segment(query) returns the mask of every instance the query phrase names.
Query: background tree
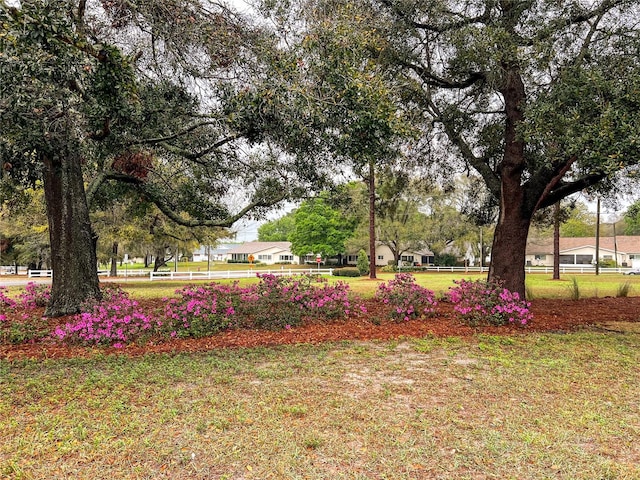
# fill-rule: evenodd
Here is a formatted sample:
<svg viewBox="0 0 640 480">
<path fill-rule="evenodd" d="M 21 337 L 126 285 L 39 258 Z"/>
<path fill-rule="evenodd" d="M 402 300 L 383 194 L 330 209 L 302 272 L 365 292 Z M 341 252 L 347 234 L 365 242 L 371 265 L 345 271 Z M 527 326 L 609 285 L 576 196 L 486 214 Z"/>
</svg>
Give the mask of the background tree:
<svg viewBox="0 0 640 480">
<path fill-rule="evenodd" d="M 624 230 L 625 235 L 640 235 L 640 201 L 636 201 L 628 207 L 624 214 L 625 227 Z"/>
<path fill-rule="evenodd" d="M 375 229 L 376 175 L 379 170 L 403 157 L 400 150 L 401 142 L 414 133 L 399 100 L 403 88 L 391 73 L 383 69 L 371 53 L 379 50 L 382 39 L 370 26 L 372 20 L 369 13 L 352 2 L 332 2 L 328 4 L 313 0 L 294 3 L 288 2 L 264 2 L 271 17 L 279 27 L 289 60 L 286 70 L 290 73 L 286 87 L 298 101 L 294 102 L 303 112 L 288 112 L 293 118 L 305 114 L 306 121 L 301 123 L 296 131 L 302 137 L 312 139 L 302 142 L 306 147 L 314 145 L 316 158 L 319 152 L 335 159 L 350 179 L 353 173 L 367 185 L 369 204 L 369 228 L 370 276 L 375 279 Z"/>
<path fill-rule="evenodd" d="M 395 265 L 399 265 L 399 261 L 403 253 L 409 251 L 416 252 L 426 247 L 427 243 L 425 233 L 427 216 L 418 210 L 418 204 L 414 201 L 402 199 L 397 201 L 378 216 L 377 229 L 377 236 L 379 243 L 388 247 L 391 251 L 393 255 Z"/>
<path fill-rule="evenodd" d="M 258 240 L 266 242 L 284 241 L 288 241 L 291 234 L 295 228 L 294 211 L 292 211 L 277 219 L 262 224 L 258 229 Z"/>
<path fill-rule="evenodd" d="M 357 264 L 357 268 L 361 276 L 362 275 L 368 275 L 370 267 L 368 258 L 367 253 L 364 249 L 360 249 L 358 252 Z"/>
<path fill-rule="evenodd" d="M 589 211 L 587 205 L 581 202 L 577 202 L 572 204 L 567 217 L 560 225 L 560 233 L 561 237 L 594 237 L 596 228 L 596 217 L 595 213 Z"/>
<path fill-rule="evenodd" d="M 328 205 L 326 195 L 305 201 L 295 211 L 294 216 L 295 228 L 289 237 L 292 252 L 301 257 L 309 254 L 320 255 L 324 258 L 344 254 L 344 242 L 353 232 L 355 225 L 347 219 L 337 210 Z"/>
<path fill-rule="evenodd" d="M 30 268 L 35 269 L 49 268 L 51 260 L 47 219 L 42 189 L 26 189 L 13 196 L 0 206 L 0 232 L 2 232 L 2 239 L 6 241 L 9 249 L 2 254 L 2 265 L 13 264 L 26 265 Z"/>
</svg>

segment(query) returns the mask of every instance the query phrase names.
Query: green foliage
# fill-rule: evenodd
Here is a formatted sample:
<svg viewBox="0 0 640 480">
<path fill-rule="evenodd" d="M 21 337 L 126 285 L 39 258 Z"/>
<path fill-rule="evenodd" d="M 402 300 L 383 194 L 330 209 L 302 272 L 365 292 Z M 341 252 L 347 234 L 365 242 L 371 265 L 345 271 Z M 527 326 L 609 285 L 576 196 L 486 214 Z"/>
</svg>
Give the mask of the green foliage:
<svg viewBox="0 0 640 480">
<path fill-rule="evenodd" d="M 443 253 L 434 256 L 434 265 L 439 266 L 455 266 L 457 262 L 456 256 L 448 253 Z"/>
<path fill-rule="evenodd" d="M 284 241 L 288 241 L 291 233 L 295 228 L 294 212 L 290 212 L 278 219 L 264 223 L 258 229 L 258 240 L 266 242 Z"/>
<path fill-rule="evenodd" d="M 361 275 L 367 275 L 370 271 L 368 255 L 364 249 L 361 249 L 358 253 L 357 264 L 357 268 Z"/>
<path fill-rule="evenodd" d="M 640 200 L 635 202 L 629 206 L 624 214 L 625 226 L 624 234 L 629 235 L 640 235 Z"/>
<path fill-rule="evenodd" d="M 361 274 L 359 269 L 355 268 L 340 268 L 334 270 L 333 273 L 334 276 L 351 277 L 359 277 L 363 274 Z"/>
<path fill-rule="evenodd" d="M 344 242 L 353 233 L 354 225 L 337 210 L 329 206 L 325 195 L 303 202 L 293 215 L 295 227 L 288 237 L 292 244 L 291 248 L 293 253 L 299 256 L 303 256 L 311 253 L 320 254 L 324 257 L 333 256 L 344 252 Z"/>
<path fill-rule="evenodd" d="M 575 203 L 573 208 L 569 209 L 569 216 L 560 226 L 560 235 L 563 237 L 595 237 L 596 221 L 596 217 L 594 213 L 590 212 L 584 203 Z"/>
<path fill-rule="evenodd" d="M 582 294 L 580 286 L 576 277 L 572 277 L 570 285 L 566 287 L 569 293 L 569 298 L 573 300 L 578 300 L 580 299 Z"/>
</svg>

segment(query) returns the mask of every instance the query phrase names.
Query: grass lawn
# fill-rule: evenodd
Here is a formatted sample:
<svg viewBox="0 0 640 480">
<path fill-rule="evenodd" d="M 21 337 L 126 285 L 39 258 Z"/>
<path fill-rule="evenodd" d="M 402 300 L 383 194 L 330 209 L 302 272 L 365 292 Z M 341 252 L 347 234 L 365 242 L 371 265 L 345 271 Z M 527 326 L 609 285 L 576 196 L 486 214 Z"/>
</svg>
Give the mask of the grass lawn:
<svg viewBox="0 0 640 480">
<path fill-rule="evenodd" d="M 0 360 L 0 478 L 14 479 L 424 479 L 640 479 L 640 334 L 582 332 L 567 334 L 528 334 L 511 337 L 489 336 L 411 339 L 385 342 L 349 342 L 252 349 L 217 350 L 202 354 L 146 355 L 138 358 L 98 355 L 91 359 L 20 361 Z M 630 282 L 633 296 L 640 292 L 640 278 L 619 275 L 574 276 L 584 297 L 614 295 L 623 283 Z M 570 297 L 574 277 L 552 282 L 549 275 L 538 274 L 527 276 L 528 289 L 534 297 Z M 160 297 L 170 294 L 184 282 L 122 282 L 134 297 Z M 442 294 L 460 274 L 416 274 L 417 282 Z M 365 279 L 339 278 L 365 297 L 373 294 L 378 282 Z M 485 278 L 471 273 L 465 278 Z"/>
<path fill-rule="evenodd" d="M 640 296 L 640 276 L 627 276 L 620 274 L 609 274 L 596 276 L 591 274 L 570 274 L 562 275 L 560 280 L 552 280 L 551 275 L 542 273 L 527 274 L 526 281 L 528 293 L 531 298 L 572 298 L 575 279 L 581 297 L 593 297 L 616 296 L 619 288 L 626 284 L 630 286 L 629 295 Z M 185 281 L 128 281 L 124 279 L 119 284 L 133 296 L 140 298 L 172 296 L 177 289 L 185 285 Z M 428 272 L 414 274 L 417 283 L 432 290 L 439 295 L 443 294 L 454 285 L 454 281 L 463 278 L 474 280 L 479 279 L 486 279 L 486 273 L 444 273 Z M 394 273 L 377 273 L 377 281 L 364 277 L 355 278 L 349 277 L 326 277 L 331 281 L 341 281 L 349 284 L 351 290 L 364 297 L 372 297 L 379 283 L 390 280 L 394 277 Z M 257 283 L 257 279 L 239 279 L 240 284 Z M 231 282 L 234 280 L 215 280 L 219 282 Z M 194 281 L 193 283 L 208 283 L 208 281 Z"/>
<path fill-rule="evenodd" d="M 141 358 L 105 357 L 83 360 L 0 362 L 0 477 L 11 479 L 268 479 L 640 479 L 640 352 L 638 335 L 581 333 L 568 335 L 543 335 L 409 340 L 401 342 L 357 343 L 216 351 L 197 355 L 149 356 Z"/>
</svg>

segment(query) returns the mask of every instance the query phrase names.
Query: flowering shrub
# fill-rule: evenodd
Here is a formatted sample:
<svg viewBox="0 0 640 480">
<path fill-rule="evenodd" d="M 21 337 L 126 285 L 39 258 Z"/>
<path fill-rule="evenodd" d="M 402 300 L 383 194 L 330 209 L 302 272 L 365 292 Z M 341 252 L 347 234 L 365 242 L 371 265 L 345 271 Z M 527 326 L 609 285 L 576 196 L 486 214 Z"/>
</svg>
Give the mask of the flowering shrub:
<svg viewBox="0 0 640 480">
<path fill-rule="evenodd" d="M 283 277 L 266 274 L 258 274 L 260 281 L 253 292 L 247 297 L 248 303 L 244 305 L 244 311 L 247 315 L 245 326 L 250 327 L 274 329 L 288 328 L 302 323 L 302 309 L 300 302 L 310 284 L 310 279 L 306 278 Z"/>
<path fill-rule="evenodd" d="M 405 321 L 433 313 L 437 304 L 434 292 L 416 284 L 413 276 L 409 273 L 397 273 L 393 279 L 385 283 L 379 285 L 375 295 L 376 299 L 391 307 L 391 316 L 397 321 Z"/>
<path fill-rule="evenodd" d="M 48 285 L 38 284 L 34 282 L 29 282 L 25 287 L 24 291 L 18 296 L 18 301 L 23 308 L 30 308 L 45 307 L 50 299 L 51 293 L 51 287 Z"/>
<path fill-rule="evenodd" d="M 0 285 L 0 321 L 6 321 L 7 318 L 4 312 L 15 307 L 17 302 L 12 298 L 7 296 L 6 292 L 9 290 L 5 287 Z"/>
<path fill-rule="evenodd" d="M 227 328 L 237 327 L 279 329 L 299 325 L 305 317 L 317 312 L 330 319 L 344 317 L 349 314 L 352 302 L 349 298 L 349 287 L 341 281 L 330 286 L 325 279 L 310 275 L 291 277 L 285 277 L 268 274 L 258 274 L 259 284 L 240 288 L 237 283 L 230 285 L 214 284 L 199 286 L 189 286 L 177 291 L 178 298 L 166 299 L 165 320 L 162 330 L 168 332 L 172 337 L 206 336 Z"/>
<path fill-rule="evenodd" d="M 105 291 L 102 301 L 93 304 L 90 311 L 74 316 L 73 321 L 56 328 L 53 333 L 54 338 L 60 341 L 76 342 L 84 344 L 109 345 L 119 348 L 139 338 L 145 334 L 150 334 L 159 323 L 150 316 L 139 311 L 138 302 L 129 298 L 127 293 L 118 288 L 112 288 Z"/>
<path fill-rule="evenodd" d="M 7 295 L 8 290 L 5 286 L 0 286 L 0 321 L 4 321 L 7 318 L 4 312 L 11 309 L 20 308 L 30 310 L 40 307 L 45 307 L 50 298 L 51 287 L 48 285 L 40 285 L 34 282 L 29 282 L 25 287 L 23 292 L 18 295 L 16 299 L 12 298 Z M 30 315 L 23 315 L 23 318 L 27 318 Z"/>
<path fill-rule="evenodd" d="M 525 325 L 533 318 L 529 309 L 530 303 L 522 300 L 517 292 L 512 292 L 502 286 L 501 282 L 474 281 L 462 280 L 453 282 L 458 286 L 450 288 L 447 294 L 450 301 L 455 304 L 454 310 L 459 313 L 464 321 L 473 325 L 485 324 L 496 325 L 514 324 Z"/>
<path fill-rule="evenodd" d="M 255 287 L 240 288 L 235 281 L 232 285 L 213 284 L 198 286 L 187 286 L 176 291 L 180 297 L 171 299 L 163 299 L 167 302 L 164 314 L 165 320 L 162 330 L 168 332 L 173 337 L 201 337 L 213 334 L 230 326 L 234 323 L 234 317 L 240 304 L 250 298 Z"/>
<path fill-rule="evenodd" d="M 49 300 L 51 288 L 47 285 L 41 285 L 31 282 L 25 286 L 24 291 L 15 298 L 8 297 L 6 287 L 0 287 L 0 322 L 4 322 L 4 327 L 0 331 L 0 342 L 16 344 L 27 342 L 33 342 L 48 335 L 49 331 L 45 321 L 40 316 L 36 308 L 45 306 Z M 10 323 L 7 315 L 8 311 L 14 311 Z"/>
</svg>

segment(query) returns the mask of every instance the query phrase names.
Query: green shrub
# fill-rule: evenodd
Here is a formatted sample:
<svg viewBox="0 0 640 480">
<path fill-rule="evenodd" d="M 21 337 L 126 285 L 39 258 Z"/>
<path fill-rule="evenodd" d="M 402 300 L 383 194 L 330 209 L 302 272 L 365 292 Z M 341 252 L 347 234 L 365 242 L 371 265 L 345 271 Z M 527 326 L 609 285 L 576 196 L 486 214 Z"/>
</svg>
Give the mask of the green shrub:
<svg viewBox="0 0 640 480">
<path fill-rule="evenodd" d="M 335 269 L 333 272 L 334 277 L 335 276 L 354 277 L 359 277 L 361 276 L 360 271 L 356 268 L 343 268 L 339 269 Z"/>
<path fill-rule="evenodd" d="M 369 260 L 366 251 L 362 248 L 358 253 L 357 264 L 357 268 L 361 276 L 362 275 L 368 275 L 370 272 L 369 264 Z"/>
</svg>

